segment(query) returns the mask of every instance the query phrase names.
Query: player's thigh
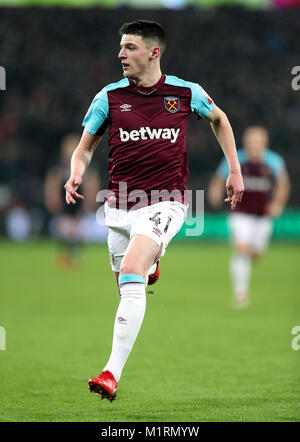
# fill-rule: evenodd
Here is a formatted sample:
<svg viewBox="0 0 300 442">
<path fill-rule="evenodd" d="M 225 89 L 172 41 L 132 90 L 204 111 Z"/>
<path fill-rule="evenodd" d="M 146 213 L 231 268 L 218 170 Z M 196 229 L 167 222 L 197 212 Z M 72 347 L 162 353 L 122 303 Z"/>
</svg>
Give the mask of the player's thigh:
<svg viewBox="0 0 300 442">
<path fill-rule="evenodd" d="M 137 216 L 131 231 L 131 237 L 142 235 L 152 239 L 160 248 L 153 248 L 152 251 L 157 251 L 157 253 L 154 257 L 154 262 L 164 255 L 166 249 L 171 240 L 178 232 L 182 226 L 187 213 L 187 207 L 182 204 L 174 202 L 161 202 L 147 207 L 140 210 L 139 215 Z"/>
<path fill-rule="evenodd" d="M 258 217 L 256 218 L 255 227 L 255 235 L 253 236 L 252 249 L 253 253 L 256 255 L 261 255 L 266 249 L 270 241 L 272 233 L 273 227 L 272 220 L 268 217 Z"/>
<path fill-rule="evenodd" d="M 141 234 L 134 234 L 131 238 L 127 249 L 124 257 L 122 260 L 120 274 L 129 273 L 133 273 L 141 275 L 145 280 L 149 270 L 152 265 L 155 261 L 155 258 L 159 255 L 159 251 L 161 247 L 149 237 Z"/>
<path fill-rule="evenodd" d="M 163 202 L 142 208 L 135 211 L 133 210 L 124 215 L 123 212 L 117 213 L 118 218 L 121 216 L 127 218 L 122 221 L 124 225 L 124 232 L 120 233 L 120 229 L 115 229 L 109 228 L 108 242 L 112 260 L 112 268 L 114 272 L 129 273 L 137 273 L 144 277 L 147 275 L 150 268 L 165 252 L 167 245 L 180 229 L 186 216 L 187 208 L 181 204 L 170 202 Z M 130 235 L 130 242 L 128 241 L 127 234 Z M 118 223 L 120 226 L 120 220 L 118 219 Z"/>
</svg>

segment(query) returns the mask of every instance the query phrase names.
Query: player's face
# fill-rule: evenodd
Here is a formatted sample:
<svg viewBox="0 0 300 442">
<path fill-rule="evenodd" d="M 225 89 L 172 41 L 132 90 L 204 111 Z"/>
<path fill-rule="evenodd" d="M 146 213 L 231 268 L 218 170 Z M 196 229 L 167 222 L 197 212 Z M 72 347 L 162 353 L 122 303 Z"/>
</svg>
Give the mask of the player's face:
<svg viewBox="0 0 300 442">
<path fill-rule="evenodd" d="M 150 66 L 151 56 L 151 51 L 144 41 L 141 36 L 128 34 L 123 34 L 120 44 L 121 48 L 118 57 L 121 61 L 123 70 L 124 77 L 129 78 L 136 79 L 140 79 L 143 74 L 148 70 Z"/>
<path fill-rule="evenodd" d="M 268 146 L 268 135 L 266 131 L 262 128 L 255 128 L 247 129 L 244 134 L 243 139 L 243 144 L 249 155 L 251 160 L 260 160 L 261 156 L 265 150 Z"/>
</svg>

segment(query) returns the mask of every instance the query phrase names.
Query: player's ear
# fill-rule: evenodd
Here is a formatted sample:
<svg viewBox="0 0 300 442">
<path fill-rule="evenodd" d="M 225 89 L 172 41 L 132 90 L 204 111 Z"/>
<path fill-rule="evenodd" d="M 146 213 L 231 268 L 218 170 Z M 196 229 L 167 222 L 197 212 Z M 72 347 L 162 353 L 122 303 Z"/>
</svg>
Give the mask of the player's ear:
<svg viewBox="0 0 300 442">
<path fill-rule="evenodd" d="M 153 60 L 160 57 L 161 51 L 159 46 L 156 46 L 152 47 L 150 56 L 150 60 Z"/>
</svg>

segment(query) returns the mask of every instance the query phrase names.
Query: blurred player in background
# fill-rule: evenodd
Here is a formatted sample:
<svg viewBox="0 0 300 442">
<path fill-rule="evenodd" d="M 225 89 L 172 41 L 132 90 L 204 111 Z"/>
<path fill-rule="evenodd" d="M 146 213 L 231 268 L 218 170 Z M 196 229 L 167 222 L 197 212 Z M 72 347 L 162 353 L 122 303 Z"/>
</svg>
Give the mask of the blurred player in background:
<svg viewBox="0 0 300 442">
<path fill-rule="evenodd" d="M 96 211 L 96 195 L 100 188 L 100 178 L 98 172 L 90 169 L 84 184 L 84 191 L 87 196 L 84 201 L 80 202 L 76 205 L 66 205 L 64 184 L 70 175 L 70 160 L 74 150 L 80 141 L 80 136 L 75 133 L 70 133 L 63 138 L 61 143 L 60 154 L 57 164 L 51 168 L 47 172 L 44 184 L 44 196 L 45 206 L 50 216 L 51 231 L 58 241 L 58 254 L 56 264 L 61 268 L 68 268 L 74 266 L 78 267 L 81 261 L 83 242 L 83 235 L 81 223 L 82 216 L 85 212 Z"/>
<path fill-rule="evenodd" d="M 105 129 L 109 126 L 109 156 L 110 192 L 105 203 L 106 221 L 109 230 L 108 243 L 112 264 L 120 295 L 120 302 L 115 320 L 111 355 L 101 374 L 89 380 L 90 390 L 110 400 L 114 399 L 123 368 L 130 353 L 143 321 L 146 305 L 146 295 L 145 290 L 149 277 L 170 241 L 180 229 L 186 216 L 187 208 L 184 191 L 188 175 L 186 146 L 187 117 L 193 112 L 199 117 L 209 121 L 228 161 L 230 170 L 227 182 L 227 200 L 233 210 L 242 197 L 243 183 L 232 130 L 226 116 L 198 84 L 185 81 L 176 77 L 161 74 L 160 59 L 166 45 L 164 30 L 156 22 L 140 21 L 124 24 L 120 29 L 121 39 L 119 57 L 123 70 L 124 79 L 105 87 L 96 95 L 84 119 L 85 128 L 80 142 L 71 158 L 71 175 L 65 186 L 67 204 L 73 204 L 84 197 L 76 190 L 82 182 L 82 177 L 91 160 L 94 151 Z M 160 191 L 164 189 L 172 193 L 172 199 L 160 201 L 153 197 L 153 190 Z M 126 182 L 127 192 L 121 193 L 120 184 Z M 128 198 L 134 194 L 136 198 Z"/>
<path fill-rule="evenodd" d="M 237 206 L 235 213 L 229 214 L 229 224 L 234 252 L 231 258 L 230 269 L 234 295 L 233 299 L 236 307 L 246 307 L 249 303 L 249 287 L 252 260 L 257 260 L 266 249 L 272 234 L 272 218 L 280 216 L 287 202 L 290 190 L 290 182 L 283 158 L 278 154 L 269 149 L 269 137 L 266 129 L 259 126 L 250 126 L 243 133 L 243 149 L 238 150 L 238 156 L 241 166 L 245 189 L 243 199 Z M 218 168 L 209 185 L 208 196 L 210 204 L 214 207 L 220 207 L 223 201 L 224 185 L 228 172 L 227 163 L 225 157 Z"/>
</svg>

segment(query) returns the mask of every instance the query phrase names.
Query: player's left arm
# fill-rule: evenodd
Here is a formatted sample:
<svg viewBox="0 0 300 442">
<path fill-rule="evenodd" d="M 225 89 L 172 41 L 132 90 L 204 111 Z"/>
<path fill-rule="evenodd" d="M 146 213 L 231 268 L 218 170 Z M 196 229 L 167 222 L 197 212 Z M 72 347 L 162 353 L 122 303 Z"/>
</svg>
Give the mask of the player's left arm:
<svg viewBox="0 0 300 442">
<path fill-rule="evenodd" d="M 269 216 L 276 217 L 280 216 L 283 210 L 287 203 L 290 193 L 290 187 L 291 189 L 290 180 L 288 174 L 285 168 L 277 175 L 275 183 L 272 198 L 270 202 L 267 207 L 267 213 Z"/>
<path fill-rule="evenodd" d="M 244 189 L 243 178 L 242 179 L 241 169 L 237 154 L 235 140 L 232 128 L 226 114 L 219 108 L 215 105 L 210 113 L 205 117 L 210 123 L 213 131 L 223 151 L 228 163 L 229 169 L 229 174 L 226 183 L 227 198 L 224 200 L 231 203 L 231 209 L 234 210 L 237 203 L 241 201 Z"/>
</svg>

